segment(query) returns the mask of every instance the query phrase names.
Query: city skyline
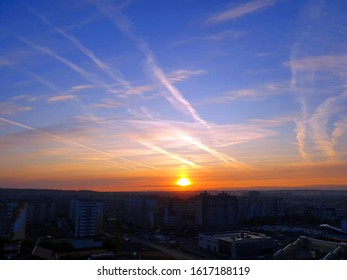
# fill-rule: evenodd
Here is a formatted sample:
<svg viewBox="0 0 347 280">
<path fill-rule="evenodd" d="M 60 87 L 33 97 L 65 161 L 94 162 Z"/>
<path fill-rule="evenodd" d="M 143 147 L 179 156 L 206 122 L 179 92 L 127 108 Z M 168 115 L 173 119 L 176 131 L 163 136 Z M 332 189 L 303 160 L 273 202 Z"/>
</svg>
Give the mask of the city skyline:
<svg viewBox="0 0 347 280">
<path fill-rule="evenodd" d="M 50 2 L 42 1 L 7 1 L 1 4 L 0 89 L 0 181 L 3 188 L 32 188 L 87 189 L 98 191 L 122 191 L 224 189 L 255 187 L 293 187 L 321 185 L 347 186 L 347 150 L 347 56 L 346 52 L 347 40 L 347 4 L 342 1 L 303 1 L 279 0 L 229 1 L 205 1 L 185 0 L 171 2 L 151 0 L 97 1 Z"/>
</svg>

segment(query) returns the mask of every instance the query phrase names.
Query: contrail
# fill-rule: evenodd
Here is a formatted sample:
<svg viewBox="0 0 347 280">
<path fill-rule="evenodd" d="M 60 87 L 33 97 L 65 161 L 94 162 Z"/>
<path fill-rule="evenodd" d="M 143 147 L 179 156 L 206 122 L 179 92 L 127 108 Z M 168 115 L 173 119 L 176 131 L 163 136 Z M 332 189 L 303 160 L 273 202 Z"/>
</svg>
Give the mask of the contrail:
<svg viewBox="0 0 347 280">
<path fill-rule="evenodd" d="M 122 33 L 133 41 L 138 49 L 143 53 L 147 61 L 147 65 L 149 69 L 153 74 L 156 80 L 171 94 L 172 98 L 166 97 L 167 100 L 177 109 L 177 104 L 181 105 L 180 109 L 188 112 L 196 122 L 200 123 L 209 129 L 207 122 L 201 118 L 197 112 L 189 102 L 185 99 L 181 93 L 169 80 L 162 69 L 158 65 L 152 51 L 148 46 L 147 42 L 135 35 L 133 23 L 124 16 L 120 11 L 120 9 L 115 7 L 111 5 L 104 6 L 100 5 L 97 1 L 91 0 L 89 2 L 93 2 L 100 12 L 110 19 L 110 20 Z"/>
<path fill-rule="evenodd" d="M 68 60 L 67 59 L 56 54 L 48 48 L 40 46 L 20 36 L 13 33 L 12 33 L 16 38 L 24 43 L 30 47 L 48 55 L 54 58 L 73 70 L 80 75 L 80 76 L 96 85 L 97 85 L 111 91 L 115 90 L 107 85 L 106 85 L 96 78 L 91 74 L 84 70 L 74 63 Z"/>
<path fill-rule="evenodd" d="M 305 160 L 310 162 L 310 158 L 306 151 L 305 142 L 306 137 L 307 139 L 307 126 L 308 112 L 307 105 L 305 99 L 301 96 L 300 95 L 299 100 L 300 103 L 302 116 L 301 120 L 297 120 L 295 121 L 296 125 L 296 127 L 294 131 L 296 133 L 296 137 L 298 149 L 300 156 Z M 293 46 L 291 50 L 290 57 L 290 68 L 292 76 L 291 82 L 290 86 L 291 90 L 296 91 L 297 89 L 297 70 L 293 65 L 293 61 L 295 61 L 295 57 L 297 56 L 298 48 L 298 43 L 296 42 Z"/>
<path fill-rule="evenodd" d="M 58 87 L 57 87 L 53 84 L 47 80 L 45 79 L 41 76 L 34 73 L 28 71 L 22 68 L 12 66 L 12 68 L 16 70 L 17 71 L 21 72 L 36 80 L 47 87 L 48 88 L 53 92 L 58 92 L 60 91 Z"/>
<path fill-rule="evenodd" d="M 141 144 L 156 152 L 167 155 L 168 156 L 171 158 L 175 159 L 182 162 L 182 163 L 187 164 L 191 166 L 196 166 L 196 164 L 179 156 L 175 154 L 173 154 L 153 144 L 141 141 L 137 141 Z"/>
<path fill-rule="evenodd" d="M 32 9 L 30 8 L 28 9 L 54 30 L 61 35 L 67 39 L 80 51 L 93 61 L 97 66 L 100 69 L 109 76 L 115 81 L 120 83 L 125 89 L 130 90 L 132 89 L 128 81 L 127 81 L 123 78 L 123 74 L 118 70 L 113 68 L 113 70 L 110 69 L 108 65 L 107 65 L 103 62 L 89 49 L 80 43 L 80 41 L 76 38 L 70 35 L 69 35 L 61 29 L 55 26 L 44 17 Z"/>
<path fill-rule="evenodd" d="M 235 20 L 236 19 L 264 8 L 271 6 L 275 4 L 275 0 L 259 0 L 257 1 L 252 1 L 248 3 L 246 3 L 235 8 L 232 8 L 226 11 L 217 14 L 207 19 L 206 22 L 210 24 L 215 24 L 227 21 Z"/>
<path fill-rule="evenodd" d="M 295 62 L 300 54 L 300 50 L 301 46 L 308 44 L 304 40 L 309 36 L 312 29 L 313 22 L 317 20 L 313 19 L 317 17 L 322 13 L 323 9 L 324 2 L 320 1 L 315 1 L 315 5 L 312 6 L 311 4 L 305 8 L 306 13 L 302 13 L 301 18 L 306 20 L 305 28 L 301 29 L 298 36 L 296 36 L 295 41 L 291 49 L 290 54 L 290 58 L 289 65 L 291 72 L 291 80 L 290 89 L 297 94 L 298 86 L 298 82 L 300 82 L 299 68 L 295 66 Z M 310 161 L 310 155 L 307 153 L 306 148 L 305 141 L 309 135 L 308 130 L 309 119 L 309 115 L 306 100 L 301 94 L 298 98 L 300 103 L 302 118 L 296 121 L 296 126 L 295 130 L 298 149 L 300 156 L 306 161 Z M 307 13 L 307 9 L 314 11 L 314 17 L 312 13 Z M 305 85 L 307 82 L 305 79 Z M 305 19 L 303 16 L 305 14 Z"/>
<path fill-rule="evenodd" d="M 296 135 L 297 144 L 299 152 L 302 158 L 307 161 L 310 161 L 310 158 L 305 149 L 305 139 L 307 138 L 307 134 L 306 129 L 307 131 L 307 126 L 308 112 L 307 105 L 303 97 L 300 97 L 299 99 L 301 107 L 302 114 L 302 118 L 301 120 L 297 120 L 295 121 L 296 125 L 295 131 Z"/>
<path fill-rule="evenodd" d="M 168 90 L 177 102 L 183 106 L 189 113 L 193 118 L 197 122 L 202 124 L 206 127 L 210 127 L 205 120 L 203 120 L 193 106 L 185 99 L 181 93 L 170 81 L 163 71 L 157 64 L 153 53 L 144 42 L 139 43 L 141 44 L 137 44 L 137 46 L 143 53 L 146 57 L 148 66 L 151 70 L 155 77 L 161 84 L 163 86 Z M 174 107 L 178 107 L 172 101 L 172 99 L 168 98 L 167 99 Z M 181 108 L 178 109 L 182 110 Z"/>
<path fill-rule="evenodd" d="M 221 160 L 227 163 L 232 162 L 238 165 L 241 164 L 236 160 L 234 159 L 222 154 L 215 150 L 203 144 L 189 136 L 183 135 L 179 136 L 184 140 L 194 145 Z"/>
<path fill-rule="evenodd" d="M 104 155 L 122 160 L 133 164 L 142 166 L 153 169 L 158 170 L 158 168 L 138 162 L 134 161 L 121 157 L 118 156 L 111 153 L 100 150 L 72 140 L 63 137 L 37 129 L 33 127 L 17 122 L 0 117 L 0 120 L 7 123 L 23 128 L 37 132 L 66 143 L 73 144 L 73 145 L 81 147 L 85 149 L 99 153 Z"/>
</svg>

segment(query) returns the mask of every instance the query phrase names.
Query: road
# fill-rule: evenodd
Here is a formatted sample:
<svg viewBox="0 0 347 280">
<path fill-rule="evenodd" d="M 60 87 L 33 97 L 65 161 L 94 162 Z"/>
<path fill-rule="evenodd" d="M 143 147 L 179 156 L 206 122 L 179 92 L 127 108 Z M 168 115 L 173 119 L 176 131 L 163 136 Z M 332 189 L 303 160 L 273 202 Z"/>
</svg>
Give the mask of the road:
<svg viewBox="0 0 347 280">
<path fill-rule="evenodd" d="M 135 235 L 129 235 L 129 236 L 134 242 L 142 244 L 151 247 L 168 255 L 176 259 L 183 260 L 190 260 L 201 259 L 201 257 L 195 255 L 190 253 L 181 251 L 181 250 L 169 247 L 163 244 L 159 244 L 159 243 L 141 238 Z"/>
</svg>

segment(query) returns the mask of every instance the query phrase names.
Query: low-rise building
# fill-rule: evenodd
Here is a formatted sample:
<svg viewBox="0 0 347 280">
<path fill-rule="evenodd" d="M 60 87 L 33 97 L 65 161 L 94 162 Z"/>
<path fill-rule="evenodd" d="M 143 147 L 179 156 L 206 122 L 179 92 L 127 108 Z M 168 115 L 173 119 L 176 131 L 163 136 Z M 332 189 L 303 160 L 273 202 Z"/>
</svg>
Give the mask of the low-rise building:
<svg viewBox="0 0 347 280">
<path fill-rule="evenodd" d="M 335 208 L 330 207 L 326 208 L 312 207 L 307 207 L 305 213 L 306 215 L 313 216 L 320 219 L 336 219 L 336 212 Z"/>
<path fill-rule="evenodd" d="M 226 232 L 207 234 L 203 233 L 199 234 L 199 247 L 203 248 L 212 252 L 218 253 L 232 259 L 254 259 L 258 258 L 271 257 L 276 250 L 276 245 L 272 238 L 269 237 L 264 234 L 246 231 L 233 231 L 231 232 Z"/>
</svg>

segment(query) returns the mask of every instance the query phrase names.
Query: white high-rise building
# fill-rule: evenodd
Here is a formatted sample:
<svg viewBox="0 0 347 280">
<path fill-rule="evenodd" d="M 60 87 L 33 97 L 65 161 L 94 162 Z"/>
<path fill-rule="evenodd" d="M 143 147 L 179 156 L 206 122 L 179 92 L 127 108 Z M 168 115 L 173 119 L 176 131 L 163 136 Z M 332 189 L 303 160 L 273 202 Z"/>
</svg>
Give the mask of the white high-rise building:
<svg viewBox="0 0 347 280">
<path fill-rule="evenodd" d="M 103 203 L 98 201 L 90 200 L 72 200 L 70 203 L 70 219 L 74 227 L 74 236 L 79 237 L 95 236 L 101 234 L 102 230 L 103 208 Z"/>
<path fill-rule="evenodd" d="M 25 239 L 26 228 L 27 208 L 27 203 L 23 202 L 8 202 L 6 203 L 0 203 L 0 236 L 6 236 L 15 239 Z"/>
</svg>

